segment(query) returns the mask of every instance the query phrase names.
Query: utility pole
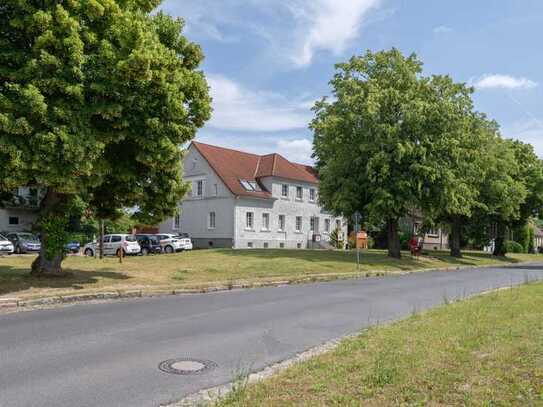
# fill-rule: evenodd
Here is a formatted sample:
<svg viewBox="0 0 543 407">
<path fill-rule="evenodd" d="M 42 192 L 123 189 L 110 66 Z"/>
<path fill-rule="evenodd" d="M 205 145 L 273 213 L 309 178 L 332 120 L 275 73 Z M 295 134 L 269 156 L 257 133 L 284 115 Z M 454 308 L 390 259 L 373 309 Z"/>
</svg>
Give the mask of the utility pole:
<svg viewBox="0 0 543 407">
<path fill-rule="evenodd" d="M 354 229 L 355 233 L 355 243 L 356 247 L 357 263 L 357 272 L 360 272 L 360 248 L 358 242 L 358 234 L 360 231 L 360 220 L 361 216 L 359 212 L 354 213 L 355 227 Z"/>
<path fill-rule="evenodd" d="M 105 220 L 101 219 L 99 221 L 99 258 L 102 259 L 103 257 L 103 248 L 104 228 L 104 221 Z"/>
</svg>

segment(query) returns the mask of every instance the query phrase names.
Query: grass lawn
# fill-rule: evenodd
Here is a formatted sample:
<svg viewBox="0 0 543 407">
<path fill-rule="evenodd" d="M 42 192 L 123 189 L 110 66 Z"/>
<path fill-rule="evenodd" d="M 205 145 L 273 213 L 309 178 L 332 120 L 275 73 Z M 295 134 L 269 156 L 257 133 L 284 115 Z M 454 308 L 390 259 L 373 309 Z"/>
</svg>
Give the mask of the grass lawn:
<svg viewBox="0 0 543 407">
<path fill-rule="evenodd" d="M 301 363 L 266 381 L 245 387 L 241 386 L 218 404 L 222 407 L 237 406 L 454 406 L 543 406 L 543 284 L 539 283 L 496 292 L 438 308 L 393 324 L 369 329 L 356 338 L 345 340 L 333 351 Z"/>
<path fill-rule="evenodd" d="M 14 297 L 27 298 L 102 291 L 136 289 L 151 289 L 200 288 L 221 284 L 226 285 L 242 283 L 246 284 L 285 280 L 294 280 L 306 278 L 333 278 L 349 276 L 368 276 L 384 272 L 391 273 L 428 268 L 469 265 L 498 264 L 543 260 L 543 256 L 533 255 L 515 255 L 505 258 L 496 258 L 480 252 L 468 252 L 463 259 L 455 259 L 442 252 L 433 252 L 416 260 L 405 252 L 402 260 L 389 259 L 384 251 L 372 250 L 362 252 L 361 273 L 356 270 L 356 254 L 343 252 L 298 250 L 239 250 L 218 249 L 214 250 L 198 250 L 178 254 L 128 257 L 120 265 L 117 258 L 109 257 L 102 260 L 80 256 L 69 256 L 62 265 L 71 274 L 64 278 L 36 278 L 28 275 L 33 256 L 10 256 L 0 257 L 0 297 Z"/>
</svg>

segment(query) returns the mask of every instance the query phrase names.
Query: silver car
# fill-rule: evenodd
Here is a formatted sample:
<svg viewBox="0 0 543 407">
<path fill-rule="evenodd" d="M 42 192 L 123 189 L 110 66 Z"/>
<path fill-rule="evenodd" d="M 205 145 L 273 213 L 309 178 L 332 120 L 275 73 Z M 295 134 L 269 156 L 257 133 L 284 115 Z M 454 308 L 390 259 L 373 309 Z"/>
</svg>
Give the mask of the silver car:
<svg viewBox="0 0 543 407">
<path fill-rule="evenodd" d="M 10 254 L 14 253 L 14 246 L 12 242 L 10 241 L 5 237 L 1 235 L 0 236 L 0 254 Z"/>
<path fill-rule="evenodd" d="M 130 234 L 111 234 L 103 236 L 103 249 L 104 255 L 114 255 L 119 256 L 122 249 L 123 255 L 135 255 L 140 253 L 141 249 L 140 245 L 139 245 L 135 236 Z M 85 245 L 82 252 L 87 256 L 96 256 L 99 250 L 98 243 L 95 241 Z"/>
</svg>

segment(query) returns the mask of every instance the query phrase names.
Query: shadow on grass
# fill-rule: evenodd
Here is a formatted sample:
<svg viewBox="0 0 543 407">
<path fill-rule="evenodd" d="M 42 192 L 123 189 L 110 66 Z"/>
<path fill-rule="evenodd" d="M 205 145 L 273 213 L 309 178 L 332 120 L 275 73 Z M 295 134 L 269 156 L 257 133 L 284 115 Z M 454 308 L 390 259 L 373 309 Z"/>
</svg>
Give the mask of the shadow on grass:
<svg viewBox="0 0 543 407">
<path fill-rule="evenodd" d="M 133 278 L 125 274 L 107 269 L 92 271 L 69 269 L 65 269 L 66 275 L 64 276 L 51 278 L 43 277 L 38 277 L 30 275 L 29 268 L 8 266 L 0 266 L 0 295 L 10 294 L 14 293 L 32 288 L 70 288 L 76 290 L 86 288 L 90 288 L 101 279 L 124 280 Z"/>
</svg>

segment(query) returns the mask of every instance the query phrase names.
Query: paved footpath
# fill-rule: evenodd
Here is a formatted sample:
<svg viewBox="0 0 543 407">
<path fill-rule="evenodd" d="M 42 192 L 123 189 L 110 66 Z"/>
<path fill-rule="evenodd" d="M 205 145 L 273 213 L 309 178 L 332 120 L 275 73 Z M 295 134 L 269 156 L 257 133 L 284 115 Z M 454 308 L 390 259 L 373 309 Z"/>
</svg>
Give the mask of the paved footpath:
<svg viewBox="0 0 543 407">
<path fill-rule="evenodd" d="M 0 316 L 0 407 L 129 406 L 155 406 L 179 399 L 198 390 L 230 381 L 240 371 L 258 370 L 328 340 L 351 333 L 371 324 L 408 316 L 414 311 L 428 308 L 450 300 L 495 288 L 521 284 L 529 280 L 543 280 L 543 266 L 521 265 L 515 267 L 489 268 L 451 272 L 429 272 L 399 276 L 330 282 L 205 294 L 129 300 L 96 304 L 84 304 L 61 308 L 17 313 Z M 218 367 L 198 375 L 182 376 L 165 373 L 158 369 L 158 364 L 167 359 L 185 357 L 212 360 Z"/>
</svg>

